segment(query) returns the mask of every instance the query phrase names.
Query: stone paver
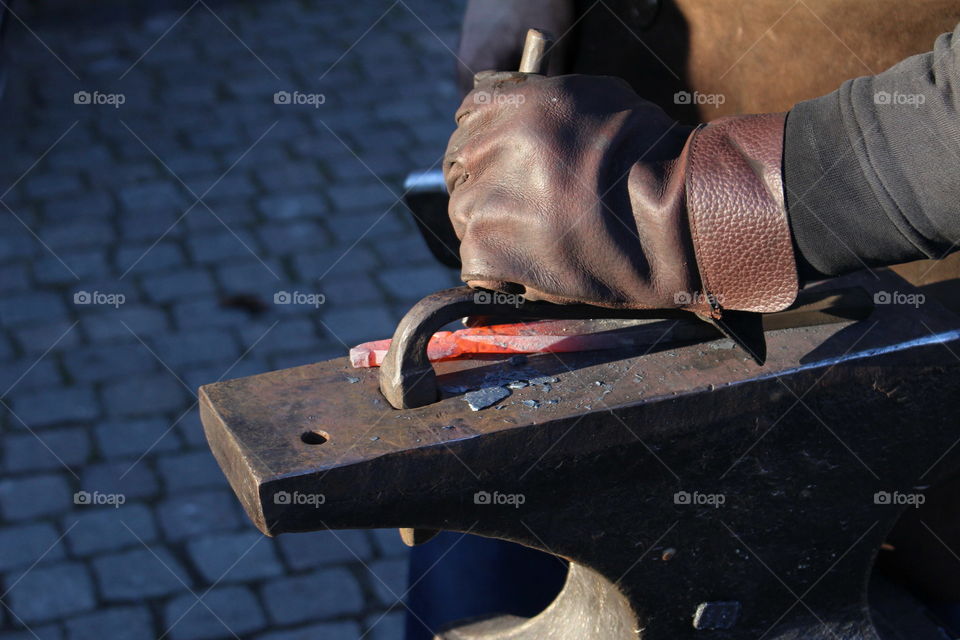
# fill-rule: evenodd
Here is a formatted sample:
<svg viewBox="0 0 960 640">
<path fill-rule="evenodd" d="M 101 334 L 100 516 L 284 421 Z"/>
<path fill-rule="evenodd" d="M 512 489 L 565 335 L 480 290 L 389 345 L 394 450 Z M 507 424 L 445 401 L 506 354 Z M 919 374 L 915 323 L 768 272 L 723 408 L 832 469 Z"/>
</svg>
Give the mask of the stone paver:
<svg viewBox="0 0 960 640">
<path fill-rule="evenodd" d="M 22 575 L 9 575 L 6 588 L 10 592 L 4 597 L 9 599 L 9 606 L 14 615 L 25 623 L 45 621 L 93 609 L 96 604 L 92 582 L 86 568 L 80 563 L 65 563 L 50 567 L 38 567 L 28 571 Z"/>
<path fill-rule="evenodd" d="M 282 625 L 300 623 L 311 619 L 318 615 L 325 617 L 339 616 L 359 612 L 363 606 L 363 602 L 359 585 L 354 577 L 343 568 L 319 571 L 301 576 L 284 578 L 268 582 L 261 591 L 269 614 L 275 623 Z"/>
<path fill-rule="evenodd" d="M 55 640 L 168 638 L 186 640 L 240 636 L 264 640 L 399 638 L 404 619 L 391 593 L 403 593 L 406 552 L 395 531 L 339 531 L 264 538 L 250 524 L 206 447 L 195 404 L 199 384 L 343 355 L 353 343 L 389 336 L 404 310 L 421 294 L 457 283 L 457 274 L 435 263 L 402 206 L 396 204 L 405 174 L 440 160 L 458 101 L 452 78 L 452 55 L 463 0 L 411 0 L 395 4 L 280 0 L 264 2 L 162 0 L 135 4 L 112 0 L 89 6 L 55 0 L 42 6 L 21 2 L 9 27 L 3 47 L 8 79 L 0 110 L 6 126 L 0 144 L 0 200 L 15 214 L 0 216 L 0 584 L 9 591 L 0 610 L 0 638 Z M 275 295 L 286 290 L 324 294 L 320 306 L 275 303 Z M 274 103 L 278 91 L 325 94 L 321 106 Z"/>
</svg>

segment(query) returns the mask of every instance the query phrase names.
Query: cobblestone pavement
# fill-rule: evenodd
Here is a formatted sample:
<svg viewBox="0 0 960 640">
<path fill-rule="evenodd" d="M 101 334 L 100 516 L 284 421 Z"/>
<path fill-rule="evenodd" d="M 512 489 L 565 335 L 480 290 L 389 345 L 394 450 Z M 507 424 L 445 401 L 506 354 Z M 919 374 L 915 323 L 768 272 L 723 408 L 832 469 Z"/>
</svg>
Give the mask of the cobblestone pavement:
<svg viewBox="0 0 960 640">
<path fill-rule="evenodd" d="M 351 531 L 263 538 L 248 522 L 205 445 L 194 392 L 200 384 L 345 355 L 347 344 L 387 336 L 412 302 L 428 292 L 457 283 L 456 274 L 435 264 L 397 200 L 405 172 L 437 163 L 451 129 L 456 100 L 451 52 L 461 8 L 455 0 L 197 2 L 164 2 L 140 13 L 112 0 L 68 13 L 19 2 L 7 39 L 9 60 L 0 169 L 0 414 L 2 437 L 0 492 L 0 572 L 3 578 L 0 635 L 5 639 L 245 638 L 280 640 L 401 637 L 406 555 L 395 531 Z M 273 303 L 282 291 L 325 295 L 323 305 Z M 240 293 L 264 301 L 261 313 L 221 305 Z"/>
</svg>

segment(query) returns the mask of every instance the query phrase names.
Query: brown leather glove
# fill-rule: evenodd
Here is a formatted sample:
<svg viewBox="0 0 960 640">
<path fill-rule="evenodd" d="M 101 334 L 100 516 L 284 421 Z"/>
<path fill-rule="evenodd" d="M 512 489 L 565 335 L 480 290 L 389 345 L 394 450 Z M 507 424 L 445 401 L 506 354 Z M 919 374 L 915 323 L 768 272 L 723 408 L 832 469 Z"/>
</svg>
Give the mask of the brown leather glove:
<svg viewBox="0 0 960 640">
<path fill-rule="evenodd" d="M 796 265 L 783 201 L 781 167 L 784 114 L 726 118 L 693 130 L 676 124 L 660 108 L 638 97 L 626 83 L 612 77 L 532 75 L 484 72 L 456 114 L 458 126 L 449 143 L 444 168 L 450 199 L 449 214 L 461 243 L 462 277 L 467 284 L 559 303 L 580 302 L 609 307 L 646 308 L 683 308 L 719 318 L 722 309 L 772 312 L 789 306 L 797 292 Z"/>
</svg>

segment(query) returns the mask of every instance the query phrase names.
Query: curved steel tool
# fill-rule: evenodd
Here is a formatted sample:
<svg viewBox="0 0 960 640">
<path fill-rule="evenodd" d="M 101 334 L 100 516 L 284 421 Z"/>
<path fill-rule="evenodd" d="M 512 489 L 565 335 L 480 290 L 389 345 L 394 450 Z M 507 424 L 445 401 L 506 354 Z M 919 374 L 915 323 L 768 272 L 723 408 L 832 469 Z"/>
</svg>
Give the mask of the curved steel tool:
<svg viewBox="0 0 960 640">
<path fill-rule="evenodd" d="M 586 305 L 559 305 L 543 302 L 532 302 L 501 294 L 463 287 L 444 290 L 426 297 L 416 304 L 399 323 L 380 370 L 380 390 L 395 409 L 411 409 L 435 402 L 438 398 L 436 375 L 426 352 L 430 337 L 445 325 L 465 316 L 479 316 L 517 319 L 671 319 L 686 323 L 695 323 L 707 331 L 687 332 L 691 336 L 702 339 L 719 336 L 697 320 L 707 320 L 721 334 L 731 338 L 761 364 L 765 353 L 764 330 L 770 330 L 865 318 L 873 309 L 872 300 L 863 289 L 853 288 L 824 292 L 804 292 L 799 296 L 796 304 L 788 310 L 765 316 L 740 312 L 726 312 L 722 321 L 716 322 L 686 311 L 660 310 L 610 309 Z"/>
</svg>

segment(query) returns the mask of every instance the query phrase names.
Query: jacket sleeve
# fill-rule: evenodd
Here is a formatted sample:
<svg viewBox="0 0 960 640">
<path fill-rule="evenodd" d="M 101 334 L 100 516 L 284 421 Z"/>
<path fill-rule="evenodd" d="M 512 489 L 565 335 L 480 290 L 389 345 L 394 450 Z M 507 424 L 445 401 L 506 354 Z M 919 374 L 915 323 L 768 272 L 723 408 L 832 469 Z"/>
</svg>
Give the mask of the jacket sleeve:
<svg viewBox="0 0 960 640">
<path fill-rule="evenodd" d="M 960 240 L 960 50 L 960 24 L 954 32 L 940 35 L 930 53 L 910 57 L 881 74 L 849 80 L 833 93 L 795 105 L 787 117 L 783 168 L 785 197 L 801 275 L 807 278 L 839 274 L 870 266 L 893 264 L 926 257 L 939 258 L 958 248 Z"/>
</svg>

